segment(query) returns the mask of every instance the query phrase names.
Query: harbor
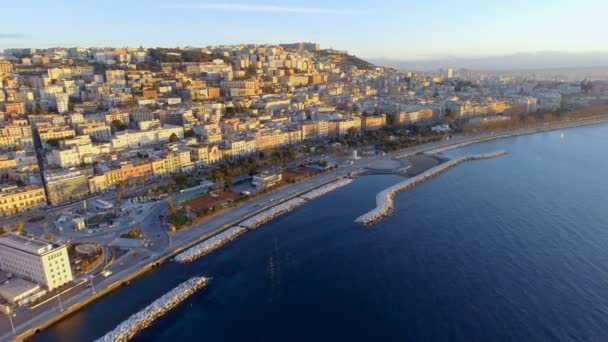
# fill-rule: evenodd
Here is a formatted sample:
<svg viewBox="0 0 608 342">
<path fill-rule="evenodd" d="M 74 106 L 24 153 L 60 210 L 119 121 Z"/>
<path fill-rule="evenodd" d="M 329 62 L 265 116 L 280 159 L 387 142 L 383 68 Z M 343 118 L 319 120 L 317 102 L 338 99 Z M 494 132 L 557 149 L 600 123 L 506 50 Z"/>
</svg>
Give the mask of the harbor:
<svg viewBox="0 0 608 342">
<path fill-rule="evenodd" d="M 127 341 L 134 337 L 140 331 L 150 326 L 156 320 L 167 313 L 200 289 L 207 285 L 209 278 L 203 277 L 194 277 L 179 285 L 172 290 L 156 300 L 151 304 L 142 310 L 135 314 L 102 337 L 96 342 L 122 342 Z"/>
<path fill-rule="evenodd" d="M 461 157 L 446 162 L 430 169 L 418 175 L 390 187 L 377 194 L 376 199 L 376 208 L 358 218 L 354 221 L 361 224 L 370 225 L 376 223 L 388 215 L 393 210 L 394 204 L 394 197 L 399 193 L 415 186 L 467 161 L 479 160 L 499 157 L 505 155 L 506 151 L 503 150 L 485 154 Z"/>
</svg>

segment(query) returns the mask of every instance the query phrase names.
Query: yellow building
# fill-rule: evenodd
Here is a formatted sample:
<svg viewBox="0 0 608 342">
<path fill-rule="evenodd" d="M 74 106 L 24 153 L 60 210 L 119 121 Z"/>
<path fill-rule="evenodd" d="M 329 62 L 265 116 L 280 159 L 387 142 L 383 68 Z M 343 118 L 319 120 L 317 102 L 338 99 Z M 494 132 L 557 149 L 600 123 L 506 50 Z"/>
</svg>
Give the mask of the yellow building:
<svg viewBox="0 0 608 342">
<path fill-rule="evenodd" d="M 364 116 L 362 119 L 362 128 L 365 130 L 376 130 L 386 126 L 386 117 L 385 113 L 380 115 L 374 116 Z"/>
<path fill-rule="evenodd" d="M 278 130 L 277 131 L 262 133 L 256 136 L 256 144 L 258 149 L 263 150 L 271 149 L 279 147 L 285 145 L 289 143 L 289 134 Z"/>
<path fill-rule="evenodd" d="M 10 149 L 19 146 L 29 149 L 33 148 L 34 145 L 31 126 L 27 125 L 7 125 L 0 128 L 0 149 Z"/>
<path fill-rule="evenodd" d="M 40 186 L 30 186 L 20 187 L 14 186 L 0 190 L 0 216 L 8 216 L 34 208 L 37 208 L 46 205 L 46 198 L 44 188 Z"/>
<path fill-rule="evenodd" d="M 60 127 L 52 126 L 53 127 L 38 128 L 38 132 L 41 142 L 45 143 L 51 140 L 59 140 L 76 137 L 76 132 L 68 126 L 64 126 Z"/>
<path fill-rule="evenodd" d="M 432 109 L 422 109 L 415 111 L 403 111 L 398 113 L 394 116 L 395 124 L 400 125 L 416 124 L 416 123 L 429 121 L 434 119 L 434 113 Z"/>
<path fill-rule="evenodd" d="M 221 149 L 216 145 L 199 145 L 190 147 L 191 159 L 196 162 L 204 165 L 215 164 L 223 159 L 223 153 Z"/>
</svg>

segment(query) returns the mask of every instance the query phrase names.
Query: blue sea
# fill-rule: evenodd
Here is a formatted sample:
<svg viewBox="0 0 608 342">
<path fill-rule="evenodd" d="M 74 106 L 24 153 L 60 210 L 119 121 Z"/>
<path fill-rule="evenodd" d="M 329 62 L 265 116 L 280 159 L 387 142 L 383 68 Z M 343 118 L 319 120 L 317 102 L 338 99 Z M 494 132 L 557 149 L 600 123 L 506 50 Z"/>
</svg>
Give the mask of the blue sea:
<svg viewBox="0 0 608 342">
<path fill-rule="evenodd" d="M 399 176 L 386 175 L 359 177 L 350 185 L 311 202 L 242 237 L 213 254 L 186 265 L 168 263 L 36 336 L 35 341 L 86 341 L 96 339 L 139 310 L 192 275 L 213 276 L 212 283 L 136 337 L 136 341 L 510 341 L 608 341 L 608 125 L 551 132 L 492 141 L 446 152 L 448 157 L 507 149 L 505 157 L 465 163 L 423 184 L 397 195 L 395 213 L 370 228 L 352 222 L 375 205 L 375 193 L 404 179 Z"/>
</svg>

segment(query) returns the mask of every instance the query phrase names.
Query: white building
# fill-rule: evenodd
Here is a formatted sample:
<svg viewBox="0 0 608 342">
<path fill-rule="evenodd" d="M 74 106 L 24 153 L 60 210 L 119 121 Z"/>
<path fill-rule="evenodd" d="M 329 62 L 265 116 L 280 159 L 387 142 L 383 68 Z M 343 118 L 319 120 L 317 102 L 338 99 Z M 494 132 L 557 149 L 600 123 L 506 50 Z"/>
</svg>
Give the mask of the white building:
<svg viewBox="0 0 608 342">
<path fill-rule="evenodd" d="M 117 132 L 112 140 L 112 148 L 131 148 L 157 143 L 169 141 L 170 137 L 174 134 L 181 140 L 184 136 L 184 132 L 183 127 L 166 125 L 165 127 L 146 131 L 135 131 L 129 130 L 121 132 Z"/>
<path fill-rule="evenodd" d="M 254 175 L 252 179 L 252 185 L 256 187 L 259 190 L 263 190 L 274 186 L 279 184 L 282 180 L 282 174 L 278 173 L 268 172 L 269 171 L 256 175 Z"/>
<path fill-rule="evenodd" d="M 0 267 L 5 271 L 10 272 L 37 283 L 45 286 L 50 290 L 57 288 L 73 280 L 73 276 L 67 249 L 66 245 L 56 247 L 47 242 L 14 234 L 5 234 L 0 237 Z"/>
</svg>

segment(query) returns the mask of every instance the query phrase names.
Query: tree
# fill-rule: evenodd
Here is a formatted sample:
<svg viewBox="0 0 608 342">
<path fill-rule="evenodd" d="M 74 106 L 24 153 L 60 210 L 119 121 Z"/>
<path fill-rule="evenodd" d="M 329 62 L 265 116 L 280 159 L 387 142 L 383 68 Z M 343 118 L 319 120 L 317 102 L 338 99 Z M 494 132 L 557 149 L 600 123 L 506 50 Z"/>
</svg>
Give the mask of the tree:
<svg viewBox="0 0 608 342">
<path fill-rule="evenodd" d="M 169 137 L 169 142 L 174 143 L 179 141 L 179 137 L 174 133 Z"/>
<path fill-rule="evenodd" d="M 135 227 L 131 229 L 125 234 L 121 235 L 122 238 L 135 239 L 140 239 L 144 237 L 143 231 L 139 228 Z"/>
<path fill-rule="evenodd" d="M 177 209 L 176 210 L 175 200 L 173 196 L 170 196 L 167 201 L 170 209 L 169 210 L 170 214 L 174 214 L 175 213 Z"/>
<path fill-rule="evenodd" d="M 23 221 L 19 221 L 16 225 L 14 231 L 15 232 L 20 235 L 23 235 L 24 233 L 25 223 Z"/>
<path fill-rule="evenodd" d="M 48 139 L 46 142 L 46 144 L 52 148 L 58 149 L 59 147 L 59 139 Z"/>
<path fill-rule="evenodd" d="M 122 121 L 118 120 L 113 120 L 111 123 L 111 127 L 113 131 L 122 131 L 126 130 L 127 127 Z"/>
<path fill-rule="evenodd" d="M 175 173 L 172 178 L 176 185 L 180 187 L 184 187 L 187 185 L 188 181 L 188 177 L 186 174 L 182 173 Z"/>
</svg>

